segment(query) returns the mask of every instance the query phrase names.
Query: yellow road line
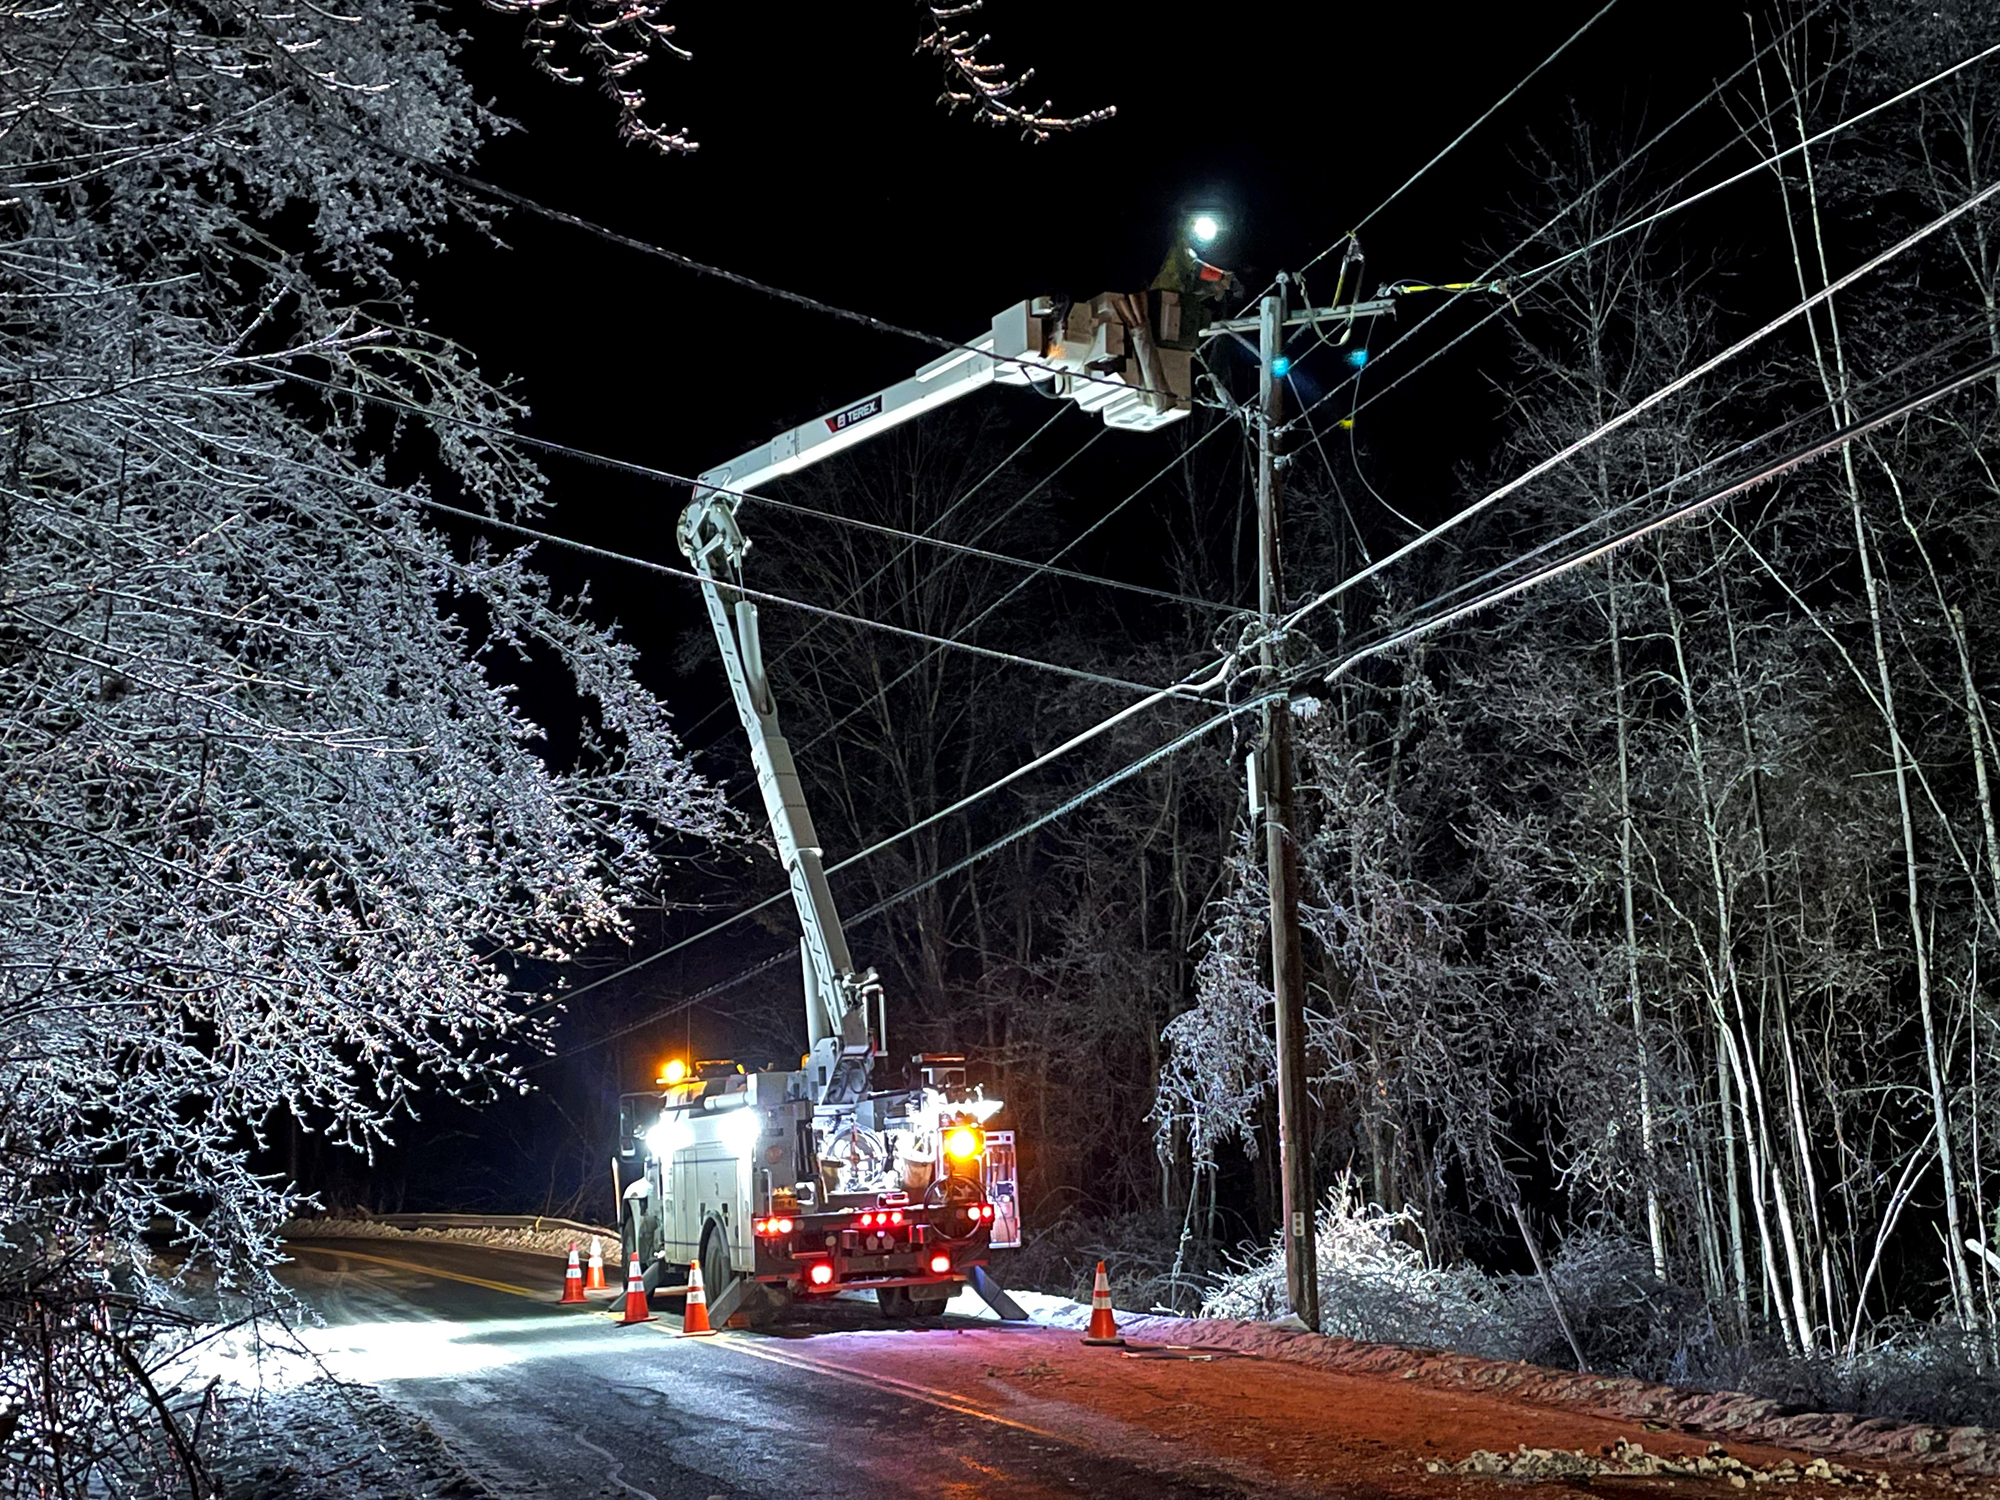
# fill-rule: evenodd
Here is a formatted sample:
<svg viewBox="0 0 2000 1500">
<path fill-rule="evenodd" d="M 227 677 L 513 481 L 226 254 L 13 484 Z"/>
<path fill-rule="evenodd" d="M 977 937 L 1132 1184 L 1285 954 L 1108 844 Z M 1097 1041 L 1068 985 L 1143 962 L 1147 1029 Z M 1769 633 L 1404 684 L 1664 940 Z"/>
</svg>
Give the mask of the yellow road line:
<svg viewBox="0 0 2000 1500">
<path fill-rule="evenodd" d="M 448 1279 L 548 1304 L 551 1300 L 548 1293 L 534 1291 L 514 1284 L 490 1280 L 470 1275 L 342 1248 L 334 1249 L 318 1244 L 292 1246 L 295 1252 L 340 1256 L 374 1263 L 423 1275 Z"/>
</svg>

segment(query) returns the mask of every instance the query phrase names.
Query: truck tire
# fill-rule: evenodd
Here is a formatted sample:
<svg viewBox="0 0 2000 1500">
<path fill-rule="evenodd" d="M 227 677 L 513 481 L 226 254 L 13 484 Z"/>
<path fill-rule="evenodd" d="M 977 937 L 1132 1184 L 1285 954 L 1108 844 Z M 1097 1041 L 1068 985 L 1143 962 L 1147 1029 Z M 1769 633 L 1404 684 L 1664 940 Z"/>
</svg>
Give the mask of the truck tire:
<svg viewBox="0 0 2000 1500">
<path fill-rule="evenodd" d="M 721 1230 L 712 1224 L 701 1241 L 700 1260 L 705 1298 L 711 1308 L 736 1278 L 731 1268 L 728 1245 Z"/>
<path fill-rule="evenodd" d="M 912 1316 L 909 1291 L 906 1287 L 877 1287 L 878 1306 L 884 1317 L 902 1321 Z"/>
<path fill-rule="evenodd" d="M 925 1288 L 906 1288 L 908 1307 L 907 1316 L 918 1319 L 933 1319 L 943 1317 L 956 1289 L 923 1287 Z"/>
</svg>

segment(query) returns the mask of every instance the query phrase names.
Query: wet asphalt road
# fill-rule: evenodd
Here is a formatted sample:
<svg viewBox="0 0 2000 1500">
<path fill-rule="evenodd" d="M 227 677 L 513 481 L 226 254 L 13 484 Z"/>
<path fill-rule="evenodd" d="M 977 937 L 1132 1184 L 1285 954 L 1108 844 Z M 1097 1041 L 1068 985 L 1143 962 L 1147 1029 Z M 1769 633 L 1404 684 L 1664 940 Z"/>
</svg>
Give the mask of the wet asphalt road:
<svg viewBox="0 0 2000 1500">
<path fill-rule="evenodd" d="M 852 1352 L 863 1339 L 877 1369 L 894 1369 L 892 1340 L 912 1336 L 881 1319 L 870 1303 L 846 1302 L 768 1333 L 726 1332 L 713 1339 L 677 1339 L 678 1319 L 620 1328 L 605 1298 L 581 1308 L 556 1306 L 561 1264 L 542 1257 L 447 1242 L 294 1241 L 285 1278 L 327 1321 L 310 1339 L 335 1374 L 373 1384 L 427 1418 L 490 1487 L 503 1495 L 628 1496 L 665 1500 L 807 1496 L 859 1500 L 1108 1496 L 1211 1500 L 1272 1493 L 1209 1468 L 1199 1457 L 1108 1419 L 1079 1434 L 1073 1422 L 1060 1434 L 982 1409 L 976 1399 L 875 1374 L 815 1367 L 815 1350 Z M 964 1332 L 970 1374 L 991 1358 L 1033 1358 L 1037 1342 L 1075 1335 L 947 1318 Z"/>
</svg>

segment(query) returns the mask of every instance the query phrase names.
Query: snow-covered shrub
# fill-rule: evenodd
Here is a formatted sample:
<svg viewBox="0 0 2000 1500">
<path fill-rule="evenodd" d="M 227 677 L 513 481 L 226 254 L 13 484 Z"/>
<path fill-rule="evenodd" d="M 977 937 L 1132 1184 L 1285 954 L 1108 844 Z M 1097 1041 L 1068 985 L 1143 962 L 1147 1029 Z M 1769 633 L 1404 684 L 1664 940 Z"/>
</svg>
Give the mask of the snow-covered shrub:
<svg viewBox="0 0 2000 1500">
<path fill-rule="evenodd" d="M 1501 1287 L 1474 1268 L 1443 1268 L 1432 1264 L 1421 1247 L 1421 1226 L 1413 1209 L 1391 1214 L 1365 1200 L 1353 1178 L 1344 1174 L 1329 1190 L 1317 1217 L 1316 1228 L 1322 1331 L 1347 1338 L 1441 1348 L 1462 1346 L 1468 1330 L 1486 1327 L 1502 1305 Z M 1288 1312 L 1282 1244 L 1241 1257 L 1233 1270 L 1219 1278 L 1201 1310 L 1206 1316 L 1269 1319 Z"/>
</svg>

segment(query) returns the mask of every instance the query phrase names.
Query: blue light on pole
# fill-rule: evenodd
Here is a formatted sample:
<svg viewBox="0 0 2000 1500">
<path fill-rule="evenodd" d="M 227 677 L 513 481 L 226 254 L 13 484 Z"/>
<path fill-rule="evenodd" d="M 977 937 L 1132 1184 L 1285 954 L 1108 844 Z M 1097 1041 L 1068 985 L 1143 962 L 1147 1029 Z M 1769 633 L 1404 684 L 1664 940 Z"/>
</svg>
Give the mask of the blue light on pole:
<svg viewBox="0 0 2000 1500">
<path fill-rule="evenodd" d="M 1348 363 L 1357 370 L 1365 366 L 1369 358 L 1369 351 L 1364 347 L 1356 347 L 1348 352 L 1346 358 Z"/>
<path fill-rule="evenodd" d="M 1288 356 L 1280 354 L 1271 361 L 1271 372 L 1274 378 L 1282 379 L 1288 374 L 1292 363 Z"/>
</svg>

